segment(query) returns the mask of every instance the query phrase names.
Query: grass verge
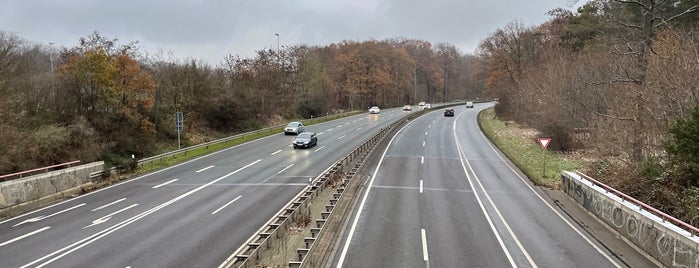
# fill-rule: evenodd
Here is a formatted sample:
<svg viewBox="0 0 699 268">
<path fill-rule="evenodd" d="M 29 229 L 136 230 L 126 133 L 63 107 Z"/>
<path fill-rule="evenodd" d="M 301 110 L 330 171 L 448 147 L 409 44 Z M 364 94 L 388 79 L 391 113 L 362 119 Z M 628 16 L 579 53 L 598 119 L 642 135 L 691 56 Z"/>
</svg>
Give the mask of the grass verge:
<svg viewBox="0 0 699 268">
<path fill-rule="evenodd" d="M 509 124 L 498 119 L 492 107 L 481 112 L 478 117 L 478 122 L 486 136 L 502 151 L 507 155 L 509 159 L 533 181 L 537 185 L 547 186 L 553 188 L 557 188 L 560 182 L 558 175 L 563 170 L 571 171 L 581 169 L 583 165 L 582 161 L 573 160 L 562 153 L 542 150 L 536 140 L 536 135 L 527 135 L 523 128 L 515 124 Z M 544 171 L 544 158 L 545 160 L 545 174 Z"/>
</svg>

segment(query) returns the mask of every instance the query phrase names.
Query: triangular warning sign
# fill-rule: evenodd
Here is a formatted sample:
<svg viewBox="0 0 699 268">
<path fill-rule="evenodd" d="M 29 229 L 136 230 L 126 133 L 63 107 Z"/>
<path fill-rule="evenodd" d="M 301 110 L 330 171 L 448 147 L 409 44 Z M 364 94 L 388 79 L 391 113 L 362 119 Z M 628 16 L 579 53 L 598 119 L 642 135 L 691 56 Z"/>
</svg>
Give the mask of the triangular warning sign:
<svg viewBox="0 0 699 268">
<path fill-rule="evenodd" d="M 538 138 L 538 142 L 544 150 L 547 149 L 548 145 L 550 144 L 551 138 Z"/>
</svg>

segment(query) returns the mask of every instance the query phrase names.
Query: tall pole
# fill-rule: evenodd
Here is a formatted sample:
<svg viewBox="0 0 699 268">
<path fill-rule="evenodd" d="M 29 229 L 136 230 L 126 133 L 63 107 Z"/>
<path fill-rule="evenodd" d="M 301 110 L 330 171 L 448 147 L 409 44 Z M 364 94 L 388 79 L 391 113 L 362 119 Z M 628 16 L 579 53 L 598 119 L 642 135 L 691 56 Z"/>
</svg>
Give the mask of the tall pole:
<svg viewBox="0 0 699 268">
<path fill-rule="evenodd" d="M 414 81 L 414 103 L 417 103 L 417 83 L 416 68 L 413 69 Z"/>
<path fill-rule="evenodd" d="M 54 43 L 52 42 L 47 43 L 50 45 L 50 53 L 49 51 L 50 57 L 50 62 L 51 72 L 54 73 L 54 69 L 53 54 L 53 47 Z"/>
<path fill-rule="evenodd" d="M 279 42 L 280 44 L 279 40 L 280 36 L 278 33 L 275 33 L 275 34 L 277 38 L 277 47 L 278 59 L 280 56 L 280 49 Z"/>
</svg>

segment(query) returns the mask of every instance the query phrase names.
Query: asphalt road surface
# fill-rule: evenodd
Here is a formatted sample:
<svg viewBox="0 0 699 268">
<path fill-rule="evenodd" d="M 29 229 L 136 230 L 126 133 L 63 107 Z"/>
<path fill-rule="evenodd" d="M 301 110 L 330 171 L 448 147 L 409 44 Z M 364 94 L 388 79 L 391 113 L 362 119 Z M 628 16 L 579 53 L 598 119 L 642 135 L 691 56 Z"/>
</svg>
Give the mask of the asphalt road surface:
<svg viewBox="0 0 699 268">
<path fill-rule="evenodd" d="M 135 178 L 131 180 L 10 219 L 0 219 L 0 267 L 217 267 L 307 184 L 310 178 L 314 178 L 333 163 L 386 126 L 406 114 L 399 109 L 385 109 L 379 114 L 370 115 L 366 113 L 306 127 L 306 131 L 318 133 L 318 145 L 308 149 L 294 149 L 290 146 L 294 136 L 275 135 L 240 145 Z"/>
<path fill-rule="evenodd" d="M 383 154 L 348 224 L 333 263 L 336 267 L 621 267 L 625 265 L 559 210 L 546 201 L 542 194 L 531 186 L 526 177 L 499 153 L 481 133 L 476 120 L 477 112 L 494 104 L 480 103 L 473 108 L 455 107 L 455 117 L 444 117 L 440 110 L 419 117 L 398 132 Z"/>
</svg>

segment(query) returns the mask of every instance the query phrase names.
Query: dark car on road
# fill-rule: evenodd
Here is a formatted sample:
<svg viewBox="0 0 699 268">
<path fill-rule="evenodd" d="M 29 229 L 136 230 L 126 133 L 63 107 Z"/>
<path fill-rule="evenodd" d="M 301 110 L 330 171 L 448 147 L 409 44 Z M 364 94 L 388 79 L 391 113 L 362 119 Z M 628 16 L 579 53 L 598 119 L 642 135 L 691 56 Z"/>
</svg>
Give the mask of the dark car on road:
<svg viewBox="0 0 699 268">
<path fill-rule="evenodd" d="M 294 149 L 301 148 L 310 148 L 315 145 L 317 145 L 317 140 L 316 133 L 312 132 L 303 132 L 299 134 L 298 134 L 294 140 L 292 144 Z"/>
<path fill-rule="evenodd" d="M 454 115 L 454 109 L 449 108 L 444 111 L 444 116 L 446 116 L 453 117 Z"/>
</svg>

